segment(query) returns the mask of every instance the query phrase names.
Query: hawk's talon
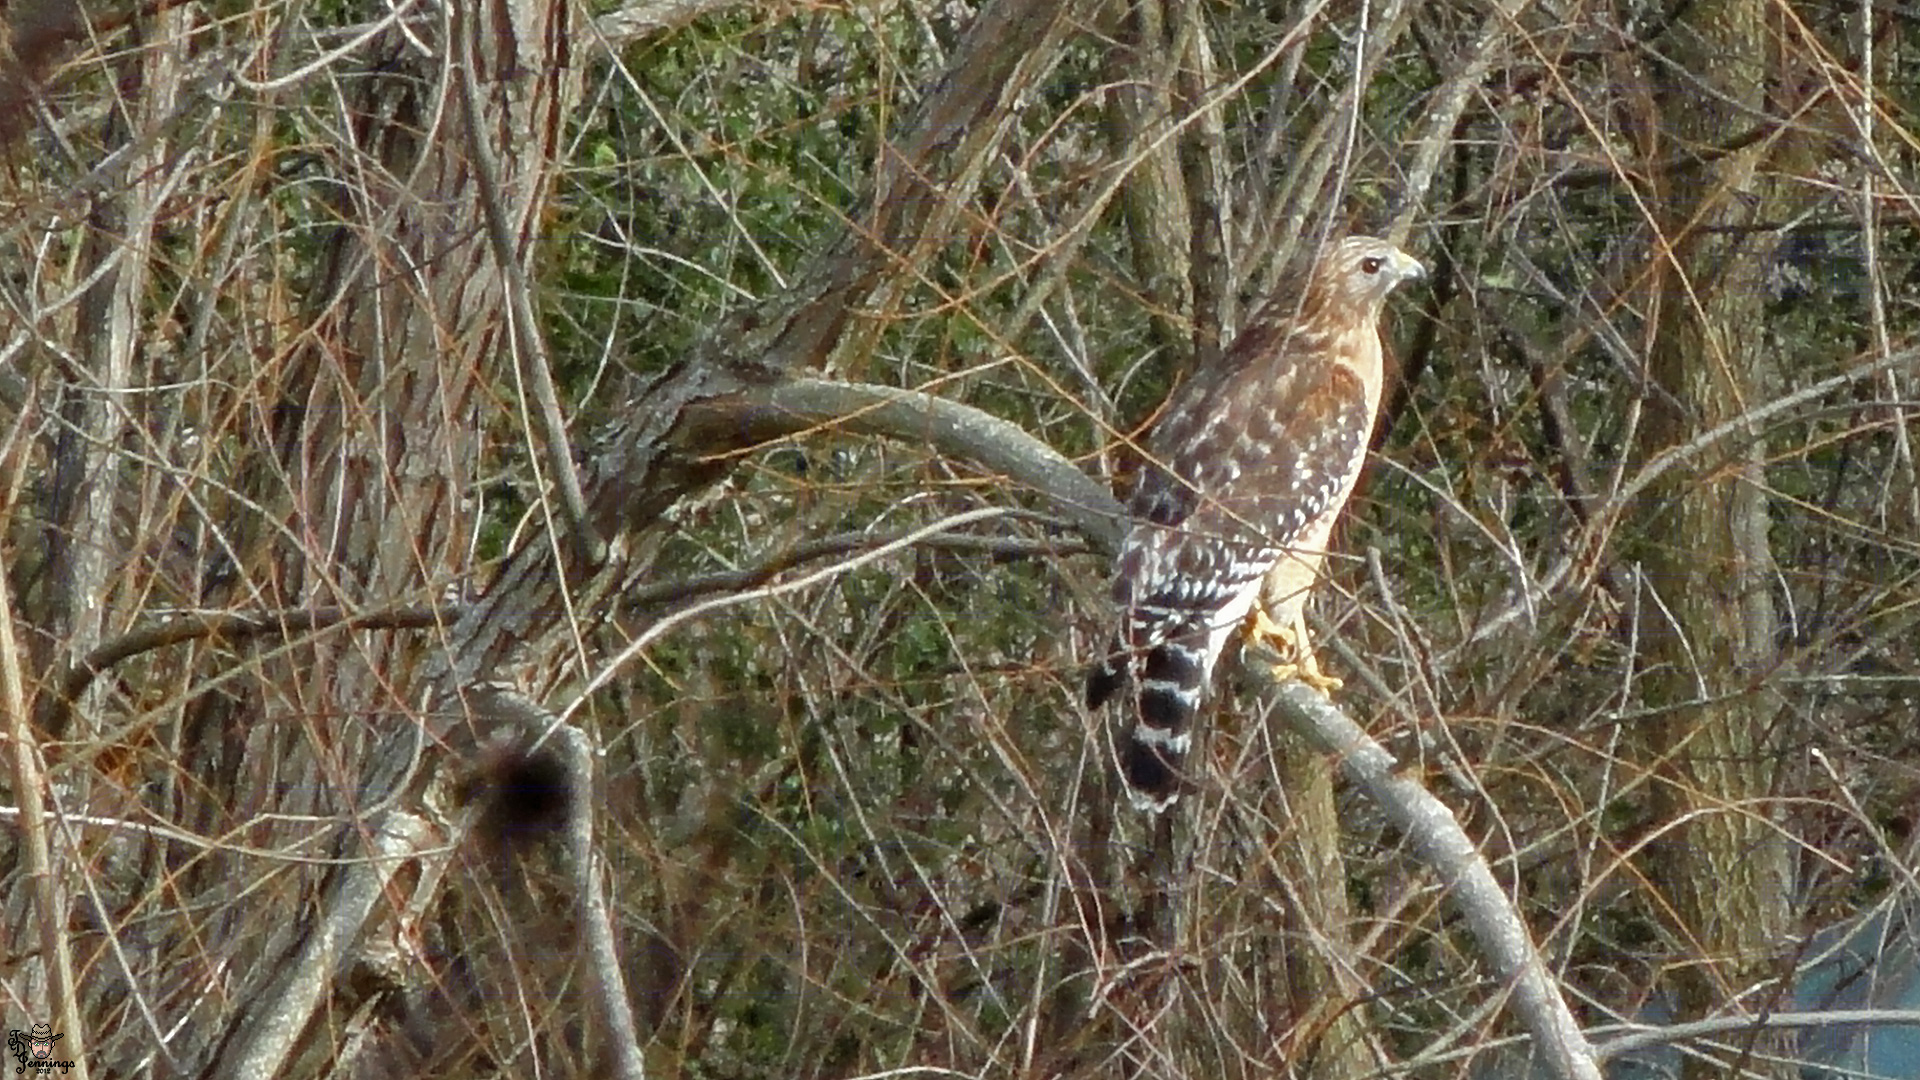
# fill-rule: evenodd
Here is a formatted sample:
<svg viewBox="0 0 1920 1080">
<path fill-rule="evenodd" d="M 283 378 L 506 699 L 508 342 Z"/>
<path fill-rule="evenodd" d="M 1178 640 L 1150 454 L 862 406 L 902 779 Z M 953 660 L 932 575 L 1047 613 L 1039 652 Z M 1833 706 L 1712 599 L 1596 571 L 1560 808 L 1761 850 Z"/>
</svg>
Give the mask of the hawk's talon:
<svg viewBox="0 0 1920 1080">
<path fill-rule="evenodd" d="M 1325 674 L 1319 666 L 1308 639 L 1303 621 L 1290 627 L 1275 623 L 1262 604 L 1255 603 L 1245 630 L 1246 642 L 1272 652 L 1281 660 L 1269 666 L 1269 675 L 1276 683 L 1296 679 L 1324 695 L 1329 696 L 1344 685 L 1341 679 Z"/>
<path fill-rule="evenodd" d="M 1318 667 L 1317 662 L 1310 662 L 1305 665 L 1289 665 L 1300 668 L 1291 675 L 1323 695 L 1329 697 L 1344 686 L 1343 679 L 1325 674 Z"/>
<path fill-rule="evenodd" d="M 1297 648 L 1293 628 L 1274 623 L 1262 603 L 1255 602 L 1244 632 L 1247 639 L 1262 644 L 1284 656 L 1292 653 Z"/>
</svg>

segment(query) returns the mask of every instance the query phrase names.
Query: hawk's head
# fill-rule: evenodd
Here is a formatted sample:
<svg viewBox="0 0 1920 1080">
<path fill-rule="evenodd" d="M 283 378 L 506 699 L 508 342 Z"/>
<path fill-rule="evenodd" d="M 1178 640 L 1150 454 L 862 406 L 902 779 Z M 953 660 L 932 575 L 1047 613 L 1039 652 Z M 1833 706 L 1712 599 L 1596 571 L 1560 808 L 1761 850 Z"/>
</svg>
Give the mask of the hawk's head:
<svg viewBox="0 0 1920 1080">
<path fill-rule="evenodd" d="M 1313 270 L 1310 291 L 1339 309 L 1362 313 L 1367 316 L 1376 315 L 1387 296 L 1402 282 L 1424 277 L 1425 269 L 1420 262 L 1386 241 L 1368 236 L 1351 236 L 1340 241 L 1329 251 L 1323 252 Z"/>
</svg>

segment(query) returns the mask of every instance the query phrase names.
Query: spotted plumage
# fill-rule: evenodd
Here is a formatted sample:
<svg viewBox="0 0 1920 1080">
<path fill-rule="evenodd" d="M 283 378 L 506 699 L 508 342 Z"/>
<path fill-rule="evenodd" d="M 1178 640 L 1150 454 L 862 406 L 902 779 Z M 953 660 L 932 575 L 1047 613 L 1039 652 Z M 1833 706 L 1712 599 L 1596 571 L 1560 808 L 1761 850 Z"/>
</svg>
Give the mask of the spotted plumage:
<svg viewBox="0 0 1920 1080">
<path fill-rule="evenodd" d="M 1088 678 L 1087 701 L 1096 708 L 1131 686 L 1120 699 L 1131 719 L 1117 748 L 1119 765 L 1138 805 L 1159 811 L 1177 798 L 1195 716 L 1217 662 L 1237 629 L 1259 607 L 1285 650 L 1296 648 L 1301 671 L 1323 683 L 1301 631 L 1301 614 L 1336 519 L 1359 475 L 1379 405 L 1383 378 L 1378 316 L 1395 286 L 1422 273 L 1419 263 L 1383 240 L 1353 236 L 1321 251 L 1305 273 L 1269 301 L 1211 370 L 1197 373 L 1178 390 L 1146 444 L 1148 461 L 1136 476 L 1128 507 L 1135 520 L 1118 558 L 1112 592 L 1122 622 L 1111 654 Z"/>
</svg>

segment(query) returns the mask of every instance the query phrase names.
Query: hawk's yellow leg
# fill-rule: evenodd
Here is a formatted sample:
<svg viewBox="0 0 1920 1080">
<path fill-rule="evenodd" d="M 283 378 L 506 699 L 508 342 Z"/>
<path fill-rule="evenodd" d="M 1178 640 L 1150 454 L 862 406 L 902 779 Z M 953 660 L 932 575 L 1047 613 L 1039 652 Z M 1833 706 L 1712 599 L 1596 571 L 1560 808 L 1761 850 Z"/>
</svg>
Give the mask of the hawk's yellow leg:
<svg viewBox="0 0 1920 1080">
<path fill-rule="evenodd" d="M 1311 646 L 1303 616 L 1297 617 L 1292 626 L 1283 626 L 1272 621 L 1263 604 L 1256 602 L 1244 631 L 1247 641 L 1263 646 L 1281 658 L 1280 662 L 1270 666 L 1271 675 L 1277 682 L 1295 678 L 1327 696 L 1344 685 L 1342 680 L 1325 674 L 1320 668 Z"/>
</svg>

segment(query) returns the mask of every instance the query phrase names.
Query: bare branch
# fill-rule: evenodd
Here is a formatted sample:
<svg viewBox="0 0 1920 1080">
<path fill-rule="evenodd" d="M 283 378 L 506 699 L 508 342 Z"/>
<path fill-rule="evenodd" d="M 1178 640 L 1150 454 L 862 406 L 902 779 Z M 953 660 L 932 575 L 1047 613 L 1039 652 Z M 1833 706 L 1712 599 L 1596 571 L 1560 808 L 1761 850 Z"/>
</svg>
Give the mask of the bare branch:
<svg viewBox="0 0 1920 1080">
<path fill-rule="evenodd" d="M 1596 1057 L 1604 1061 L 1639 1049 L 1714 1036 L 1766 1030 L 1810 1029 L 1845 1025 L 1920 1026 L 1920 1010 L 1882 1009 L 1836 1010 L 1816 1012 L 1783 1011 L 1757 1016 L 1725 1016 L 1661 1026 L 1634 1026 L 1626 1033 L 1606 1039 L 1595 1048 Z"/>
<path fill-rule="evenodd" d="M 597 755 L 588 734 L 571 725 L 557 725 L 555 735 L 574 796 L 570 801 L 565 830 L 566 861 L 573 883 L 581 930 L 586 941 L 587 967 L 596 1000 L 609 1031 L 617 1076 L 624 1080 L 643 1080 L 645 1070 L 631 1000 L 620 964 L 612 915 L 605 894 L 607 883 L 595 845 L 594 823 Z"/>
<path fill-rule="evenodd" d="M 632 42 L 668 30 L 683 26 L 702 16 L 731 8 L 753 6 L 746 0 L 631 0 L 618 8 L 597 17 L 593 25 L 610 50 L 616 52 Z"/>
<path fill-rule="evenodd" d="M 299 634 L 334 628 L 350 630 L 377 629 L 425 629 L 453 619 L 455 612 L 429 606 L 409 606 L 356 613 L 339 607 L 266 612 L 190 611 L 156 613 L 152 623 L 103 642 L 85 655 L 70 662 L 55 681 L 56 691 L 43 705 L 40 721 L 50 732 L 62 732 L 74 704 L 100 674 L 129 659 L 157 649 L 193 641 L 220 640 L 240 643 L 263 637 L 287 640 Z"/>
<path fill-rule="evenodd" d="M 571 454 L 571 443 L 552 375 L 552 365 L 531 299 L 520 241 L 510 223 L 499 168 L 489 144 L 477 80 L 472 27 L 461 24 L 476 18 L 470 8 L 455 4 L 447 17 L 454 23 L 446 38 L 457 45 L 456 94 L 461 104 L 482 214 L 490 247 L 508 304 L 507 318 L 518 375 L 531 387 L 547 458 L 547 472 L 557 486 L 562 507 L 570 526 L 564 538 L 582 546 L 586 561 L 596 564 L 606 559 L 605 539 L 596 533 L 588 514 L 580 479 Z"/>
<path fill-rule="evenodd" d="M 1427 207 L 1427 195 L 1442 154 L 1456 141 L 1459 123 L 1469 101 L 1480 89 L 1496 59 L 1505 53 L 1514 35 L 1521 32 L 1518 21 L 1533 0 L 1503 0 L 1486 18 L 1471 54 L 1438 92 L 1438 104 L 1428 107 L 1426 127 L 1414 144 L 1419 148 L 1407 173 L 1399 208 L 1384 236 L 1392 243 L 1404 247 L 1414 219 Z"/>
<path fill-rule="evenodd" d="M 8 718 L 4 741 L 9 745 L 8 775 L 12 792 L 21 810 L 21 832 L 33 897 L 34 918 L 48 999 L 27 1002 L 54 1014 L 73 1039 L 66 1047 L 83 1079 L 87 1074 L 86 1029 L 76 995 L 75 975 L 68 933 L 68 902 L 45 827 L 45 798 L 48 782 L 41 760 L 40 739 L 30 723 L 24 674 L 30 664 L 14 630 L 13 600 L 6 574 L 0 574 L 0 709 Z M 0 462 L 6 463 L 7 485 L 0 507 L 11 511 L 26 473 L 16 452 L 25 425 L 15 423 L 0 448 Z"/>
<path fill-rule="evenodd" d="M 916 391 L 800 378 L 704 401 L 690 408 L 687 423 L 691 446 L 712 446 L 716 453 L 754 447 L 773 440 L 821 429 L 885 437 L 911 444 L 929 445 L 949 459 L 972 462 L 1039 495 L 1105 554 L 1115 552 L 1124 529 L 1125 513 L 1104 484 L 1088 476 L 1051 447 L 1014 424 L 961 403 Z"/>
<path fill-rule="evenodd" d="M 337 975 L 360 955 L 362 934 L 382 901 L 392 898 L 389 889 L 398 870 L 433 845 L 433 830 L 424 820 L 407 813 L 387 811 L 369 825 L 368 857 L 344 871 L 337 880 L 323 918 L 313 926 L 279 977 L 232 1028 L 237 1037 L 204 1075 L 237 1077 L 243 1080 L 268 1080 L 281 1075 L 315 1013 L 333 989 Z"/>
<path fill-rule="evenodd" d="M 1496 977 L 1512 988 L 1516 1011 L 1560 1080 L 1601 1080 L 1596 1055 L 1568 1007 L 1517 909 L 1451 811 L 1419 783 L 1400 774 L 1397 760 L 1323 695 L 1296 680 L 1287 680 L 1271 690 L 1281 716 L 1322 748 L 1337 755 L 1342 768 L 1413 842 L 1425 862 L 1449 888 Z"/>
</svg>

